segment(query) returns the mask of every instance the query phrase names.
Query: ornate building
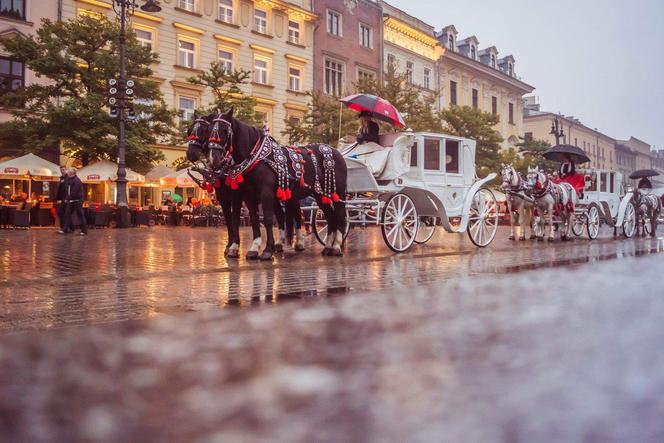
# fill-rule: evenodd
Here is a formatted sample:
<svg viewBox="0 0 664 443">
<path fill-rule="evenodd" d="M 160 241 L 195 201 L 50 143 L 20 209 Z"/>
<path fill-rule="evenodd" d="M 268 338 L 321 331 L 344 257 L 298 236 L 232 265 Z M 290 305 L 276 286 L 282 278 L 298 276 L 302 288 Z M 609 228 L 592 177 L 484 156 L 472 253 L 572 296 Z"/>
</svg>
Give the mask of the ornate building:
<svg viewBox="0 0 664 443">
<path fill-rule="evenodd" d="M 156 14 L 148 14 L 136 10 L 131 22 L 139 40 L 159 55 L 159 62 L 152 65 L 154 81 L 158 81 L 167 104 L 181 111 L 182 118 L 190 118 L 195 110 L 212 102 L 211 94 L 201 87 L 189 84 L 187 79 L 208 68 L 213 61 L 221 61 L 231 69 L 241 68 L 252 71 L 253 79 L 245 90 L 257 100 L 257 111 L 261 113 L 273 136 L 279 139 L 287 117 L 300 118 L 306 110 L 307 99 L 305 92 L 313 87 L 313 28 L 318 16 L 311 11 L 311 0 L 293 0 L 289 2 L 281 0 L 160 0 L 162 11 Z M 111 0 L 63 0 L 63 19 L 69 19 L 81 14 L 104 14 L 112 18 Z M 169 163 L 184 155 L 185 148 L 180 146 L 160 146 Z"/>
<path fill-rule="evenodd" d="M 371 0 L 319 0 L 314 2 L 314 12 L 321 18 L 314 31 L 314 71 L 313 75 L 314 89 L 330 96 L 342 96 L 353 91 L 355 83 L 362 78 L 382 79 L 382 71 L 381 67 L 383 40 L 382 13 L 381 7 Z"/>
</svg>

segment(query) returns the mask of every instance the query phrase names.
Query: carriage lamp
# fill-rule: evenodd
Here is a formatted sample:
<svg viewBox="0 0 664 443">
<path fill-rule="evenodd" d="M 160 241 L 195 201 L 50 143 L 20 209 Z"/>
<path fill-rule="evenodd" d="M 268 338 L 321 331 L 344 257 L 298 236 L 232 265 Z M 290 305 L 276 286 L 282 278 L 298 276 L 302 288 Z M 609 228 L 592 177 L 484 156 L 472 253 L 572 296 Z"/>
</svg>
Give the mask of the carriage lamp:
<svg viewBox="0 0 664 443">
<path fill-rule="evenodd" d="M 118 164 L 116 186 L 116 204 L 119 210 L 119 220 L 118 227 L 123 228 L 128 227 L 128 217 L 127 186 L 125 156 L 126 151 L 125 124 L 127 117 L 127 101 L 131 101 L 133 81 L 129 85 L 126 78 L 126 56 L 125 52 L 126 42 L 126 31 L 127 21 L 138 6 L 138 0 L 113 0 L 112 5 L 120 23 L 119 46 L 119 76 L 116 89 L 117 99 L 117 117 L 119 122 L 118 145 Z M 159 12 L 161 8 L 157 0 L 143 0 L 140 9 L 146 12 Z"/>
</svg>

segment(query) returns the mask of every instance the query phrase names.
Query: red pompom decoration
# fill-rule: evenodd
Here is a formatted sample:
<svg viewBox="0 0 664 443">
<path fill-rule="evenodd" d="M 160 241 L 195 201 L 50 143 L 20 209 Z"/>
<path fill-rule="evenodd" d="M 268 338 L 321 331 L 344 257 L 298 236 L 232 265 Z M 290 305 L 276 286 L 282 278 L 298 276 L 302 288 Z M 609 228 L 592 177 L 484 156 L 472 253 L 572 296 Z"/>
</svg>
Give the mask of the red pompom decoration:
<svg viewBox="0 0 664 443">
<path fill-rule="evenodd" d="M 232 181 L 231 177 L 229 176 L 227 176 L 225 180 L 225 184 L 227 187 L 231 187 Z"/>
<path fill-rule="evenodd" d="M 214 188 L 212 184 L 210 183 L 206 183 L 205 186 L 206 191 L 209 193 L 210 193 L 214 192 Z"/>
<path fill-rule="evenodd" d="M 304 176 L 301 176 L 300 179 L 299 183 L 301 188 L 304 188 L 305 187 L 305 183 Z"/>
<path fill-rule="evenodd" d="M 339 202 L 340 198 L 338 194 L 336 193 L 332 193 L 332 201 L 336 203 L 337 202 Z"/>
<path fill-rule="evenodd" d="M 321 200 L 322 204 L 327 205 L 325 204 L 330 204 L 333 202 L 326 196 L 322 196 Z"/>
<path fill-rule="evenodd" d="M 238 183 L 240 184 L 244 182 L 244 179 L 242 174 L 241 174 L 239 175 L 238 176 L 236 180 L 237 182 Z"/>
<path fill-rule="evenodd" d="M 231 189 L 233 190 L 237 190 L 239 188 L 238 181 L 234 179 L 232 179 L 231 182 Z"/>
<path fill-rule="evenodd" d="M 188 138 L 188 140 L 197 140 L 200 138 L 197 136 L 192 134 L 192 136 L 191 134 Z"/>
<path fill-rule="evenodd" d="M 284 192 L 282 188 L 278 188 L 276 192 L 276 195 L 277 199 L 282 200 L 284 200 Z"/>
<path fill-rule="evenodd" d="M 292 193 L 290 189 L 288 188 L 287 188 L 284 193 L 284 200 L 290 200 L 292 197 Z"/>
</svg>

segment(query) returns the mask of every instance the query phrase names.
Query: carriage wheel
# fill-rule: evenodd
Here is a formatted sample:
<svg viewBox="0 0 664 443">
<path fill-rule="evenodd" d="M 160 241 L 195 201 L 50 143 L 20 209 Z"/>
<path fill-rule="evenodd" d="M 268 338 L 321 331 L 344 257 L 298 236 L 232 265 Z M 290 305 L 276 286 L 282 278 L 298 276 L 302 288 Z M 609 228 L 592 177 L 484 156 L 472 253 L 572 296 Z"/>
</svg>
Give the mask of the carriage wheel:
<svg viewBox="0 0 664 443">
<path fill-rule="evenodd" d="M 314 212 L 313 216 L 312 225 L 312 230 L 317 240 L 321 245 L 325 246 L 326 244 L 328 229 L 328 224 L 323 212 L 319 207 Z M 350 223 L 348 223 L 348 210 L 346 210 L 346 228 L 344 232 L 344 242 L 349 232 Z"/>
<path fill-rule="evenodd" d="M 381 229 L 383 237 L 385 242 L 392 251 L 399 253 L 408 250 L 413 244 L 418 233 L 419 222 L 415 205 L 411 198 L 404 194 L 399 193 L 392 196 L 387 202 L 383 210 Z"/>
<path fill-rule="evenodd" d="M 592 240 L 596 239 L 598 235 L 600 227 L 600 217 L 598 207 L 592 204 L 588 210 L 587 217 L 587 229 L 588 237 Z"/>
<path fill-rule="evenodd" d="M 493 192 L 486 188 L 481 188 L 473 195 L 470 208 L 468 234 L 471 241 L 478 247 L 484 247 L 490 244 L 493 240 L 496 234 L 498 226 L 499 214 L 497 201 Z"/>
<path fill-rule="evenodd" d="M 436 224 L 436 217 L 421 217 L 419 221 L 419 226 L 414 242 L 418 244 L 424 244 L 428 242 L 433 236 L 435 232 Z"/>
<path fill-rule="evenodd" d="M 575 222 L 572 226 L 572 232 L 576 237 L 580 237 L 583 233 L 584 223 L 585 225 L 584 217 L 581 215 L 576 214 L 575 218 Z"/>
<path fill-rule="evenodd" d="M 636 230 L 636 212 L 633 203 L 629 202 L 626 207 L 624 219 L 622 227 L 624 236 L 627 238 L 632 238 Z"/>
</svg>

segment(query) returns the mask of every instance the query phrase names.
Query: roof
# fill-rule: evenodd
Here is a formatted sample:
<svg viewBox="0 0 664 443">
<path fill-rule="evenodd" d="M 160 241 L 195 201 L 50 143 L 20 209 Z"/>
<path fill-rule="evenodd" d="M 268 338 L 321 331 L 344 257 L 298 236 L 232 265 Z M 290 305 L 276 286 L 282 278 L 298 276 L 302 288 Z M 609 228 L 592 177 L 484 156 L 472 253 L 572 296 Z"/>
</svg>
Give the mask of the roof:
<svg viewBox="0 0 664 443">
<path fill-rule="evenodd" d="M 164 165 L 157 165 L 151 170 L 145 176 L 147 180 L 152 181 L 157 181 L 161 178 L 176 171 L 172 168 L 168 167 Z"/>
<path fill-rule="evenodd" d="M 49 161 L 30 153 L 29 154 L 0 163 L 0 175 L 23 176 L 28 175 L 48 177 L 60 177 L 60 167 L 57 165 Z"/>
<path fill-rule="evenodd" d="M 80 169 L 77 173 L 82 182 L 89 183 L 99 183 L 107 181 L 116 181 L 118 164 L 107 160 L 101 160 Z M 145 177 L 126 167 L 126 178 L 128 182 L 139 183 L 145 182 Z"/>
<path fill-rule="evenodd" d="M 571 119 L 567 117 L 549 112 L 538 111 L 538 112 L 527 115 L 523 115 L 524 123 L 528 120 L 540 119 L 544 117 L 550 118 L 552 117 L 556 117 L 574 125 L 582 127 L 589 131 L 606 138 L 610 140 L 614 143 L 618 141 L 612 137 L 595 129 L 589 127 L 585 125 L 576 119 Z"/>
</svg>

